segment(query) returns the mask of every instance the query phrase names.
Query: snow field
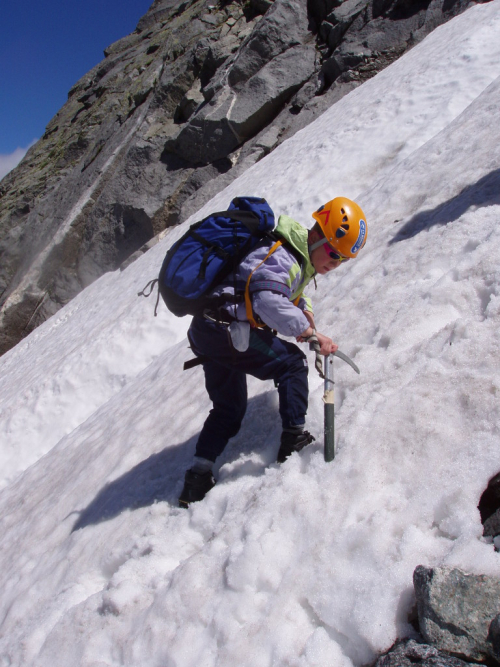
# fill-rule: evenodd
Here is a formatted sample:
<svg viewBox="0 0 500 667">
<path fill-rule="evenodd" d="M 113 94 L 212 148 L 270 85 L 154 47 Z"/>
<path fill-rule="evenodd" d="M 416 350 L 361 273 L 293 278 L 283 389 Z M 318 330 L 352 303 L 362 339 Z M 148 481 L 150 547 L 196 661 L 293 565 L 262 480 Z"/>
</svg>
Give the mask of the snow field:
<svg viewBox="0 0 500 667">
<path fill-rule="evenodd" d="M 407 616 L 413 604 L 412 574 L 416 565 L 450 564 L 472 572 L 500 575 L 498 555 L 483 535 L 476 504 L 490 477 L 498 471 L 499 415 L 499 176 L 499 0 L 477 6 L 443 26 L 393 65 L 358 89 L 239 178 L 196 217 L 227 203 L 236 194 L 264 194 L 276 210 L 306 221 L 318 203 L 337 194 L 357 197 L 369 217 L 369 240 L 359 259 L 320 279 L 314 298 L 318 328 L 330 334 L 361 369 L 360 377 L 340 360 L 335 361 L 337 458 L 329 465 L 322 458 L 323 383 L 311 369 L 308 426 L 318 442 L 280 466 L 274 464 L 280 430 L 273 384 L 249 380 L 249 408 L 241 431 L 231 442 L 216 468 L 218 483 L 205 500 L 186 511 L 175 506 L 208 406 L 200 368 L 182 374 L 182 363 L 191 356 L 184 336 L 188 321 L 176 319 L 160 307 L 159 318 L 152 318 L 153 302 L 134 296 L 154 274 L 168 245 L 184 230 L 179 229 L 122 273 L 103 277 L 0 360 L 1 450 L 9 469 L 0 499 L 2 572 L 0 664 L 39 667 L 150 667 L 282 667 L 348 667 L 366 664 L 401 636 L 412 635 Z"/>
</svg>

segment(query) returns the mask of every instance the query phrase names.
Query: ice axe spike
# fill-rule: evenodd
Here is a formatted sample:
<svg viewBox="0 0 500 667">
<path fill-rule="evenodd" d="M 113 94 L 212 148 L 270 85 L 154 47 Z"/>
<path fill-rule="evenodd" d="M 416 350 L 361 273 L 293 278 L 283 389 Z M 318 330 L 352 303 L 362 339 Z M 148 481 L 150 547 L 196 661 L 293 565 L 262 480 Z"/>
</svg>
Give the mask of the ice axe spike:
<svg viewBox="0 0 500 667">
<path fill-rule="evenodd" d="M 359 374 L 360 371 L 356 364 L 345 354 L 338 350 L 334 353 L 324 357 L 324 394 L 323 398 L 324 404 L 324 458 L 325 462 L 331 462 L 335 456 L 334 435 L 335 437 L 334 426 L 335 413 L 334 410 L 334 372 L 333 357 L 337 356 L 349 365 Z"/>
</svg>

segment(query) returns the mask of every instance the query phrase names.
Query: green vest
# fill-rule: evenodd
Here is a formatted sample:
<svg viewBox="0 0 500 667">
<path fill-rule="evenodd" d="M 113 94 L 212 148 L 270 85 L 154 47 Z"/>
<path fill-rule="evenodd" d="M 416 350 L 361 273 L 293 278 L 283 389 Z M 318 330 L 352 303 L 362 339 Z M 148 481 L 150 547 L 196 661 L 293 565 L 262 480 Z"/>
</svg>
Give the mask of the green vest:
<svg viewBox="0 0 500 667">
<path fill-rule="evenodd" d="M 300 254 L 304 261 L 301 267 L 297 261 L 290 271 L 290 281 L 293 282 L 299 272 L 302 271 L 301 279 L 299 284 L 292 295 L 291 300 L 293 300 L 300 296 L 305 288 L 314 276 L 316 272 L 310 260 L 308 246 L 308 236 L 309 230 L 290 217 L 285 215 L 280 215 L 277 226 L 275 230 L 279 236 L 281 236 Z"/>
</svg>

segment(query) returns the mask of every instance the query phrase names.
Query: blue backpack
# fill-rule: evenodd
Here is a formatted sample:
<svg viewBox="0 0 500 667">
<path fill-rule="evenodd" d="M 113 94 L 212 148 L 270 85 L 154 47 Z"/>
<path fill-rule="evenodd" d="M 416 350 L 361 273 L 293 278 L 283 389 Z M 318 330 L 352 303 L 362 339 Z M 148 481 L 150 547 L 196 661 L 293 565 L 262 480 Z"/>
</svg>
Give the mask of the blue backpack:
<svg viewBox="0 0 500 667">
<path fill-rule="evenodd" d="M 275 215 L 265 199 L 254 197 L 238 197 L 232 201 L 227 211 L 217 212 L 194 224 L 168 251 L 159 274 L 159 291 L 170 311 L 177 316 L 192 315 L 203 315 L 206 311 L 213 312 L 229 299 L 227 295 L 222 297 L 209 297 L 209 293 L 231 273 L 235 270 L 243 258 L 266 236 L 270 236 L 275 226 Z"/>
</svg>

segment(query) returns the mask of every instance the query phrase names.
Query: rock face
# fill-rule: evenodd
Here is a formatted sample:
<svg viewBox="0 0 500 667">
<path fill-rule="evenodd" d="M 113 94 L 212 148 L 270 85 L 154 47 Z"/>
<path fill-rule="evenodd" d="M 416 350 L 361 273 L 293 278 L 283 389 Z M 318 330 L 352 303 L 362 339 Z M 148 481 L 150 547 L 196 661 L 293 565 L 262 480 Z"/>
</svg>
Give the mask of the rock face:
<svg viewBox="0 0 500 667">
<path fill-rule="evenodd" d="M 271 122 L 284 105 L 311 77 L 317 69 L 317 59 L 314 39 L 309 29 L 306 3 L 301 0 L 277 0 L 243 44 L 234 60 L 216 79 L 205 92 L 208 101 L 180 131 L 176 138 L 166 142 L 165 149 L 178 155 L 193 165 L 205 165 L 225 157 Z"/>
<path fill-rule="evenodd" d="M 379 71 L 437 26 L 474 3 L 470 0 L 256 0 L 241 1 L 155 0 L 133 33 L 105 49 L 105 59 L 71 88 L 67 102 L 50 122 L 43 137 L 28 152 L 23 161 L 0 183 L 0 351 L 1 355 L 104 272 L 115 269 L 165 229 L 180 222 L 250 166 L 356 86 Z"/>
<path fill-rule="evenodd" d="M 499 645 L 500 633 L 500 581 L 484 575 L 469 575 L 457 569 L 443 568 L 429 569 L 419 565 L 414 572 L 414 585 L 417 602 L 420 630 L 425 641 L 442 650 L 469 660 L 482 661 L 492 658 L 496 660 L 500 659 Z"/>
</svg>

